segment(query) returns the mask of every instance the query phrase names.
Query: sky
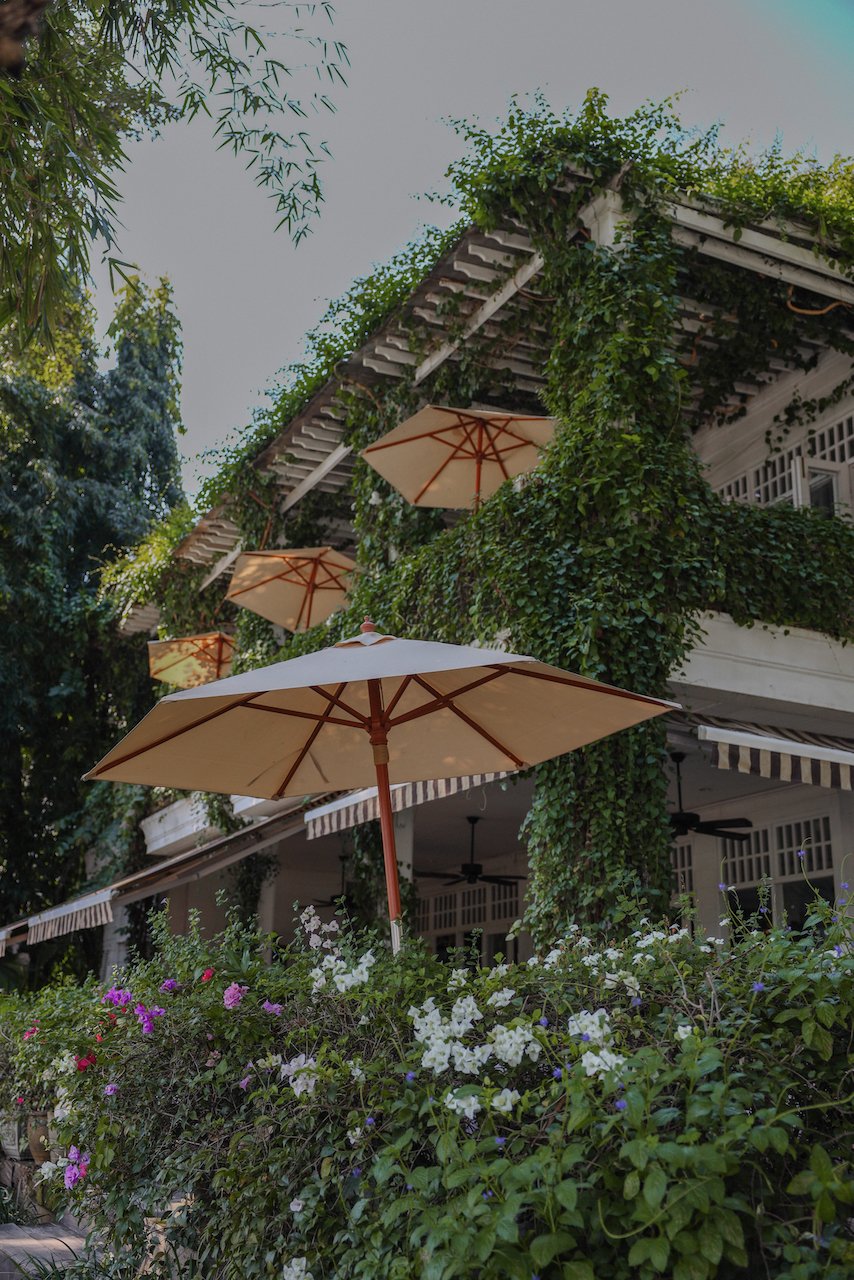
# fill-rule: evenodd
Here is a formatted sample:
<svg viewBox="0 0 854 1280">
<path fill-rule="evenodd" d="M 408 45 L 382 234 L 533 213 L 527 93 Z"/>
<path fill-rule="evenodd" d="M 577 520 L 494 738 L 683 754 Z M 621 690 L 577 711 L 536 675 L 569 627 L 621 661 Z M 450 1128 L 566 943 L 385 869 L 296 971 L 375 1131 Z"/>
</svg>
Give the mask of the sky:
<svg viewBox="0 0 854 1280">
<path fill-rule="evenodd" d="M 591 85 L 606 91 L 617 114 L 681 90 L 683 120 L 704 126 L 720 120 L 728 143 L 748 139 L 758 150 L 780 134 L 788 151 L 806 147 L 825 159 L 854 150 L 854 0 L 540 0 L 338 0 L 331 35 L 347 44 L 351 64 L 346 85 L 333 92 L 337 111 L 316 116 L 313 135 L 328 142 L 333 157 L 324 164 L 325 207 L 311 234 L 296 247 L 276 224 L 274 206 L 231 154 L 217 151 L 206 122 L 172 125 L 159 137 L 129 144 L 117 256 L 136 265 L 145 281 L 169 276 L 184 337 L 183 419 L 186 487 L 191 495 L 208 467 L 197 456 L 245 428 L 281 368 L 302 355 L 304 334 L 352 280 L 393 255 L 426 223 L 447 221 L 449 214 L 418 197 L 444 188 L 444 171 L 461 149 L 448 118 L 477 118 L 487 126 L 505 115 L 511 95 L 542 91 L 556 110 L 579 103 Z M 95 264 L 95 300 L 103 333 L 114 307 L 106 267 Z"/>
</svg>

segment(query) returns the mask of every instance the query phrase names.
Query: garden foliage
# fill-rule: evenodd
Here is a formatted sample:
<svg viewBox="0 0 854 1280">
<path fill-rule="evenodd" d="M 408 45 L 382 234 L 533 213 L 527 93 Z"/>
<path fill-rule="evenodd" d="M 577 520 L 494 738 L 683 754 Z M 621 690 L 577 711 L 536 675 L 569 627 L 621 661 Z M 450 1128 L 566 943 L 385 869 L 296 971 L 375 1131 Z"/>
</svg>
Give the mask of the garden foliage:
<svg viewBox="0 0 854 1280">
<path fill-rule="evenodd" d="M 854 968 L 851 923 L 818 902 L 803 934 L 745 926 L 731 944 L 639 919 L 612 945 L 573 928 L 551 951 L 524 964 L 475 969 L 461 953 L 455 968 L 438 962 L 413 942 L 395 960 L 377 940 L 304 913 L 302 941 L 266 955 L 271 942 L 234 923 L 212 944 L 195 932 L 173 939 L 160 919 L 158 955 L 117 974 L 110 987 L 54 988 L 30 999 L 5 999 L 0 1017 L 9 1103 L 32 1108 L 55 1102 L 59 1135 L 43 1174 L 46 1195 L 89 1216 L 120 1267 L 139 1265 L 159 1234 L 158 1274 L 221 1280 L 267 1277 L 288 1280 L 656 1280 L 721 1280 L 743 1276 L 844 1280 L 854 1266 L 850 1123 Z"/>
</svg>

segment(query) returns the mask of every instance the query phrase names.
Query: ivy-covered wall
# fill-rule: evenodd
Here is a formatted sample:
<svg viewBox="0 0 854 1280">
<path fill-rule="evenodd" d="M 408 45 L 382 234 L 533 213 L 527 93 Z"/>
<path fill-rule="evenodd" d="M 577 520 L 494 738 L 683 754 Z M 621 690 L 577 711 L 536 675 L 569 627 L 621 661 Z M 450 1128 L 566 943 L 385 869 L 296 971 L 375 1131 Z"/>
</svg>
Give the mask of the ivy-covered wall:
<svg viewBox="0 0 854 1280">
<path fill-rule="evenodd" d="M 577 115 L 557 118 L 544 109 L 513 112 L 498 135 L 467 129 L 468 157 L 452 170 L 464 217 L 488 228 L 513 216 L 524 224 L 545 261 L 532 304 L 545 333 L 543 409 L 560 421 L 554 442 L 525 485 L 506 485 L 476 513 L 447 526 L 442 513 L 413 509 L 365 465 L 358 464 L 351 496 L 362 574 L 349 611 L 278 649 L 269 626 L 243 611 L 236 618 L 244 665 L 295 655 L 354 631 L 364 611 L 395 635 L 489 644 L 502 632 L 513 649 L 647 694 L 662 695 L 669 675 L 697 636 L 697 615 L 706 608 L 728 611 L 738 622 L 804 626 L 847 640 L 854 634 L 854 525 L 815 511 L 724 504 L 709 488 L 692 445 L 686 407 L 699 384 L 701 414 L 717 414 L 734 386 L 768 370 L 772 359 L 807 368 L 803 338 L 854 355 L 847 309 L 794 304 L 787 286 L 723 264 L 712 264 L 674 242 L 666 204 L 676 191 L 705 194 L 736 227 L 752 220 L 807 218 L 816 228 L 817 251 L 854 270 L 854 169 L 840 160 L 824 170 L 800 156 L 788 161 L 776 150 L 757 160 L 719 148 L 716 135 L 684 132 L 669 105 L 644 107 L 623 121 L 610 118 L 603 97 L 592 92 Z M 645 897 L 654 911 L 666 908 L 671 886 L 663 727 L 655 722 L 539 767 L 534 803 L 523 828 L 531 863 L 530 924 L 540 943 L 576 918 L 614 925 L 623 897 Z M 469 337 L 461 353 L 416 389 L 405 380 L 351 393 L 347 440 L 359 449 L 424 402 L 517 404 L 513 383 L 486 358 L 521 319 L 510 314 L 497 338 Z M 283 521 L 244 452 L 231 460 L 223 485 L 231 495 L 229 512 L 251 536 L 266 536 L 268 546 L 317 542 L 342 499 L 317 496 Z M 618 190 L 630 223 L 620 243 L 608 249 L 577 237 L 581 205 L 605 189 Z M 221 598 L 221 585 L 199 596 L 194 578 L 172 565 L 161 571 L 161 599 L 180 599 L 168 622 L 186 624 Z M 680 329 L 679 310 L 686 292 L 709 309 L 707 344 Z M 779 428 L 815 411 L 817 406 L 792 405 Z M 399 299 L 415 278 L 399 270 L 395 279 Z M 424 349 L 424 334 L 411 322 L 411 349 Z M 852 385 L 848 377 L 833 393 L 840 399 Z"/>
</svg>

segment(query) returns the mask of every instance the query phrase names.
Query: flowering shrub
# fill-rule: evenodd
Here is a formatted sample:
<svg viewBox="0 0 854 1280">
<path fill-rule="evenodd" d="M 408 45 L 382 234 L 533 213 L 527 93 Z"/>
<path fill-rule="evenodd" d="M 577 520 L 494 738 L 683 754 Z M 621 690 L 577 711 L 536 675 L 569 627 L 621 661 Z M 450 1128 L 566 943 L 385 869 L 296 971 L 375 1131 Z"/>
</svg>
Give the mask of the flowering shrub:
<svg viewBox="0 0 854 1280">
<path fill-rule="evenodd" d="M 559 1280 L 724 1280 L 737 1275 L 840 1280 L 854 1270 L 850 1122 L 854 969 L 850 922 L 819 918 L 819 905 L 806 933 L 745 931 L 730 947 L 641 921 L 627 939 L 605 946 L 575 930 L 548 954 L 525 965 L 450 969 L 413 944 L 394 960 L 380 943 L 305 914 L 306 942 L 265 957 L 269 942 L 233 925 L 212 945 L 198 935 L 170 938 L 161 922 L 158 958 L 122 973 L 117 987 L 79 992 L 65 1022 L 43 1020 L 39 1004 L 6 1002 L 2 1026 L 18 1028 L 17 1060 L 58 1088 L 61 1152 L 46 1169 L 45 1187 L 85 1211 L 119 1257 L 143 1262 L 157 1220 L 184 1277 L 345 1280 Z M 85 1055 L 95 1057 L 84 1072 L 73 1065 Z M 22 1038 L 37 1020 L 39 1035 Z"/>
</svg>

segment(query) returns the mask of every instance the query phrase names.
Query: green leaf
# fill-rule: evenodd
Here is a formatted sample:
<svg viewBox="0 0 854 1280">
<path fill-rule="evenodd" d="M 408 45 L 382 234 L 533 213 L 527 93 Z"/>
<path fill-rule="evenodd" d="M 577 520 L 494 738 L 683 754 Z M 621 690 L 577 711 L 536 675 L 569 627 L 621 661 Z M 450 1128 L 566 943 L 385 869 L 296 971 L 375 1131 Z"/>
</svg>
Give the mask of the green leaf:
<svg viewBox="0 0 854 1280">
<path fill-rule="evenodd" d="M 563 1280 L 596 1280 L 594 1268 L 590 1262 L 577 1260 L 563 1264 Z"/>
<path fill-rule="evenodd" d="M 820 1144 L 815 1144 L 811 1150 L 809 1164 L 813 1172 L 823 1185 L 827 1185 L 834 1180 L 834 1175 L 832 1162 L 826 1150 Z"/>
<path fill-rule="evenodd" d="M 643 1188 L 643 1198 L 650 1208 L 657 1209 L 664 1197 L 667 1186 L 667 1178 L 660 1166 L 654 1165 L 645 1178 Z"/>
<path fill-rule="evenodd" d="M 577 1183 L 573 1180 L 565 1180 L 554 1187 L 554 1194 L 559 1203 L 564 1208 L 570 1211 L 575 1210 L 578 1199 L 578 1188 Z"/>
<path fill-rule="evenodd" d="M 720 1261 L 723 1248 L 723 1242 L 720 1232 L 707 1217 L 700 1225 L 697 1233 L 700 1252 L 709 1262 L 715 1265 Z"/>
<path fill-rule="evenodd" d="M 632 1170 L 626 1177 L 624 1182 L 623 1193 L 624 1198 L 628 1200 L 634 1199 L 638 1194 L 640 1186 L 640 1176 L 638 1170 Z"/>
<path fill-rule="evenodd" d="M 541 1235 L 533 1239 L 529 1247 L 531 1255 L 537 1265 L 545 1268 L 560 1252 L 575 1248 L 575 1238 L 567 1232 L 555 1232 Z"/>
</svg>

